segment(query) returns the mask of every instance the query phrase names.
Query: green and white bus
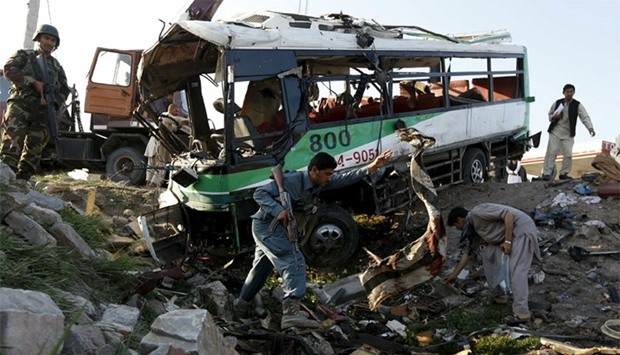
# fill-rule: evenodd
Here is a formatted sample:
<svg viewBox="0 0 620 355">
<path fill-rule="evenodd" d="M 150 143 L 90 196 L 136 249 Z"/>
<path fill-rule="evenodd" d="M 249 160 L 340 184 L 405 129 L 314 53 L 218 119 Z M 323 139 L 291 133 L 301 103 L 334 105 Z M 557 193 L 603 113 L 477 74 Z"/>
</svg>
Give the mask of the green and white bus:
<svg viewBox="0 0 620 355">
<path fill-rule="evenodd" d="M 415 27 L 386 26 L 340 14 L 317 17 L 261 11 L 224 21 L 178 21 L 165 32 L 154 46 L 143 53 L 139 77 L 144 103 L 182 90 L 185 94 L 193 131 L 191 150 L 174 156 L 168 192 L 173 200 L 161 203 L 163 208 L 141 219 L 153 253 L 162 263 L 188 252 L 199 253 L 220 248 L 233 253 L 240 251 L 251 242 L 249 217 L 257 208 L 251 196 L 255 188 L 268 182 L 271 170 L 277 164 L 283 164 L 285 170 L 304 170 L 313 155 L 323 150 L 336 158 L 340 171 L 370 163 L 379 152 L 390 149 L 394 152 L 393 162 L 380 176 L 323 196 L 317 225 L 304 238 L 303 249 L 309 264 L 333 265 L 346 261 L 358 246 L 358 233 L 351 213 L 387 214 L 409 206 L 412 195 L 407 164 L 412 148 L 408 143 L 399 142 L 395 134 L 397 128 L 412 127 L 436 139 L 436 144 L 424 154 L 424 163 L 436 187 L 460 183 L 481 183 L 488 177 L 490 162 L 518 157 L 528 150 L 533 140 L 529 133 L 529 105 L 534 99 L 529 93 L 526 47 L 502 43 L 510 36 L 504 32 L 467 37 L 444 36 Z"/>
</svg>

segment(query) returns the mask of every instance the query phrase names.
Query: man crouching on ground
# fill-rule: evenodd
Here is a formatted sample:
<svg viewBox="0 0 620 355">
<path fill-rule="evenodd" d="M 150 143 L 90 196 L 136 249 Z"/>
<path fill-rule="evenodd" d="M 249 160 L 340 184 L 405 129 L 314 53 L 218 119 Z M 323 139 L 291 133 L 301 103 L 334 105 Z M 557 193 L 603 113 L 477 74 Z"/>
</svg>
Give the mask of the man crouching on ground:
<svg viewBox="0 0 620 355">
<path fill-rule="evenodd" d="M 490 203 L 482 203 L 469 211 L 461 207 L 457 207 L 451 210 L 448 219 L 448 224 L 462 231 L 461 243 L 464 248 L 462 256 L 454 271 L 447 278 L 448 283 L 454 281 L 460 272 L 466 265 L 469 259 L 480 245 L 484 245 L 481 255 L 486 279 L 490 286 L 494 280 L 494 276 L 501 268 L 503 255 L 509 255 L 509 270 L 513 299 L 512 308 L 514 316 L 506 320 L 507 323 L 520 323 L 528 321 L 531 317 L 528 302 L 529 289 L 527 276 L 534 257 L 539 264 L 541 259 L 537 238 L 538 231 L 532 218 L 525 213 L 513 207 Z"/>
</svg>

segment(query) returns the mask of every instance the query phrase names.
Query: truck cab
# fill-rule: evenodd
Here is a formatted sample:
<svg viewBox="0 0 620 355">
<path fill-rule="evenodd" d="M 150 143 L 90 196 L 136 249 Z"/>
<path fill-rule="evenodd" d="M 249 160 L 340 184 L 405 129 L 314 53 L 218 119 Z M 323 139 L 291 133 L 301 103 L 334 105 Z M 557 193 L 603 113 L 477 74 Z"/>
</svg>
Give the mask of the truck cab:
<svg viewBox="0 0 620 355">
<path fill-rule="evenodd" d="M 146 170 L 143 168 L 146 166 L 143 155 L 149 138 L 148 130 L 132 117 L 132 113 L 137 107 L 139 97 L 136 78 L 138 65 L 142 50 L 123 50 L 103 48 L 97 48 L 88 75 L 86 90 L 84 111 L 90 114 L 90 131 L 100 137 L 105 137 L 105 141 L 98 145 L 98 158 L 102 159 L 101 169 L 105 161 L 105 173 L 114 181 L 128 180 L 134 184 L 140 184 L 144 182 Z M 153 113 L 145 114 L 150 118 L 165 111 L 165 105 Z"/>
<path fill-rule="evenodd" d="M 90 130 L 94 132 L 104 132 L 110 130 L 141 127 L 132 117 L 132 112 L 136 106 L 138 95 L 136 85 L 136 69 L 142 50 L 122 50 L 102 48 L 97 48 L 88 75 L 88 83 L 86 88 L 85 105 L 85 112 L 91 114 Z"/>
<path fill-rule="evenodd" d="M 150 124 L 146 126 L 138 122 L 133 115 L 134 110 L 138 109 L 139 95 L 137 85 L 137 70 L 142 50 L 124 50 L 104 48 L 97 48 L 88 74 L 84 105 L 84 112 L 90 115 L 89 131 L 84 131 L 80 114 L 80 105 L 75 90 L 71 102 L 57 111 L 58 138 L 55 144 L 51 141 L 43 155 L 42 164 L 70 168 L 87 168 L 93 172 L 105 173 L 110 180 L 117 181 L 126 181 L 135 185 L 141 185 L 145 180 L 147 166 L 144 153 L 150 134 L 150 127 L 155 129 L 157 116 L 166 110 L 166 104 L 151 104 L 148 110 L 144 110 L 142 117 L 146 117 Z"/>
</svg>

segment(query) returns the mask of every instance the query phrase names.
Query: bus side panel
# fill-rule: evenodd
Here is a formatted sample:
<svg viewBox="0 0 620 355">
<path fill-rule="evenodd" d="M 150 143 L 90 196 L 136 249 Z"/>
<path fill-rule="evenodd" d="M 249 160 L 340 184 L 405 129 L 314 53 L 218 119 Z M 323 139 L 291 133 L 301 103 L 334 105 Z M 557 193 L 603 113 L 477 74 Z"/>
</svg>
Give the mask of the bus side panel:
<svg viewBox="0 0 620 355">
<path fill-rule="evenodd" d="M 430 152 L 434 152 L 484 141 L 493 137 L 510 135 L 527 128 L 524 121 L 526 105 L 522 100 L 500 105 L 489 105 L 444 112 L 433 113 L 365 122 L 333 125 L 323 128 L 312 127 L 286 156 L 286 168 L 290 170 L 302 169 L 314 154 L 322 150 L 334 156 L 338 163 L 338 169 L 362 166 L 372 161 L 376 156 L 377 150 L 392 150 L 395 158 L 412 154 L 412 147 L 407 143 L 399 142 L 395 133 L 395 124 L 398 119 L 403 120 L 406 126 L 415 128 L 437 140 Z"/>
</svg>

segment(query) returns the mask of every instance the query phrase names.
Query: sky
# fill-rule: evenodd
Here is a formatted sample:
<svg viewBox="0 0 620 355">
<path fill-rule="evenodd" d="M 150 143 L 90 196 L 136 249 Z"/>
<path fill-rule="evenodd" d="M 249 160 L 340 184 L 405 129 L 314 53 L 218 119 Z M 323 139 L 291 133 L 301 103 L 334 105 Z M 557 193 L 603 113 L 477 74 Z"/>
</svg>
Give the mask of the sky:
<svg viewBox="0 0 620 355">
<path fill-rule="evenodd" d="M 238 13 L 265 10 L 305 14 L 313 16 L 340 12 L 359 18 L 372 19 L 383 25 L 416 25 L 438 33 L 453 34 L 504 29 L 512 34 L 512 43 L 528 47 L 530 94 L 536 100 L 531 104 L 530 129 L 532 133 L 543 131 L 540 147 L 529 154 L 544 154 L 548 137 L 548 110 L 555 100 L 563 97 L 562 88 L 567 82 L 576 86 L 576 93 L 574 97 L 584 105 L 590 115 L 596 134 L 595 138 L 590 137 L 586 128 L 579 122 L 575 139 L 576 144 L 602 139 L 613 142 L 620 133 L 620 98 L 616 84 L 620 83 L 620 72 L 612 65 L 620 60 L 620 0 L 525 0 L 517 1 L 495 0 L 383 0 L 379 1 L 357 0 L 223 0 L 214 18 L 226 18 Z M 87 73 L 96 47 L 127 49 L 147 49 L 155 43 L 165 23 L 173 22 L 187 7 L 188 0 L 107 0 L 103 1 L 41 0 L 38 23 L 49 23 L 58 28 L 62 43 L 54 55 L 64 68 L 70 85 L 75 84 L 79 94 L 83 100 Z M 0 32 L 3 36 L 0 46 L 0 63 L 4 63 L 12 53 L 23 47 L 27 18 L 28 0 L 5 0 L 0 11 Z"/>
</svg>

